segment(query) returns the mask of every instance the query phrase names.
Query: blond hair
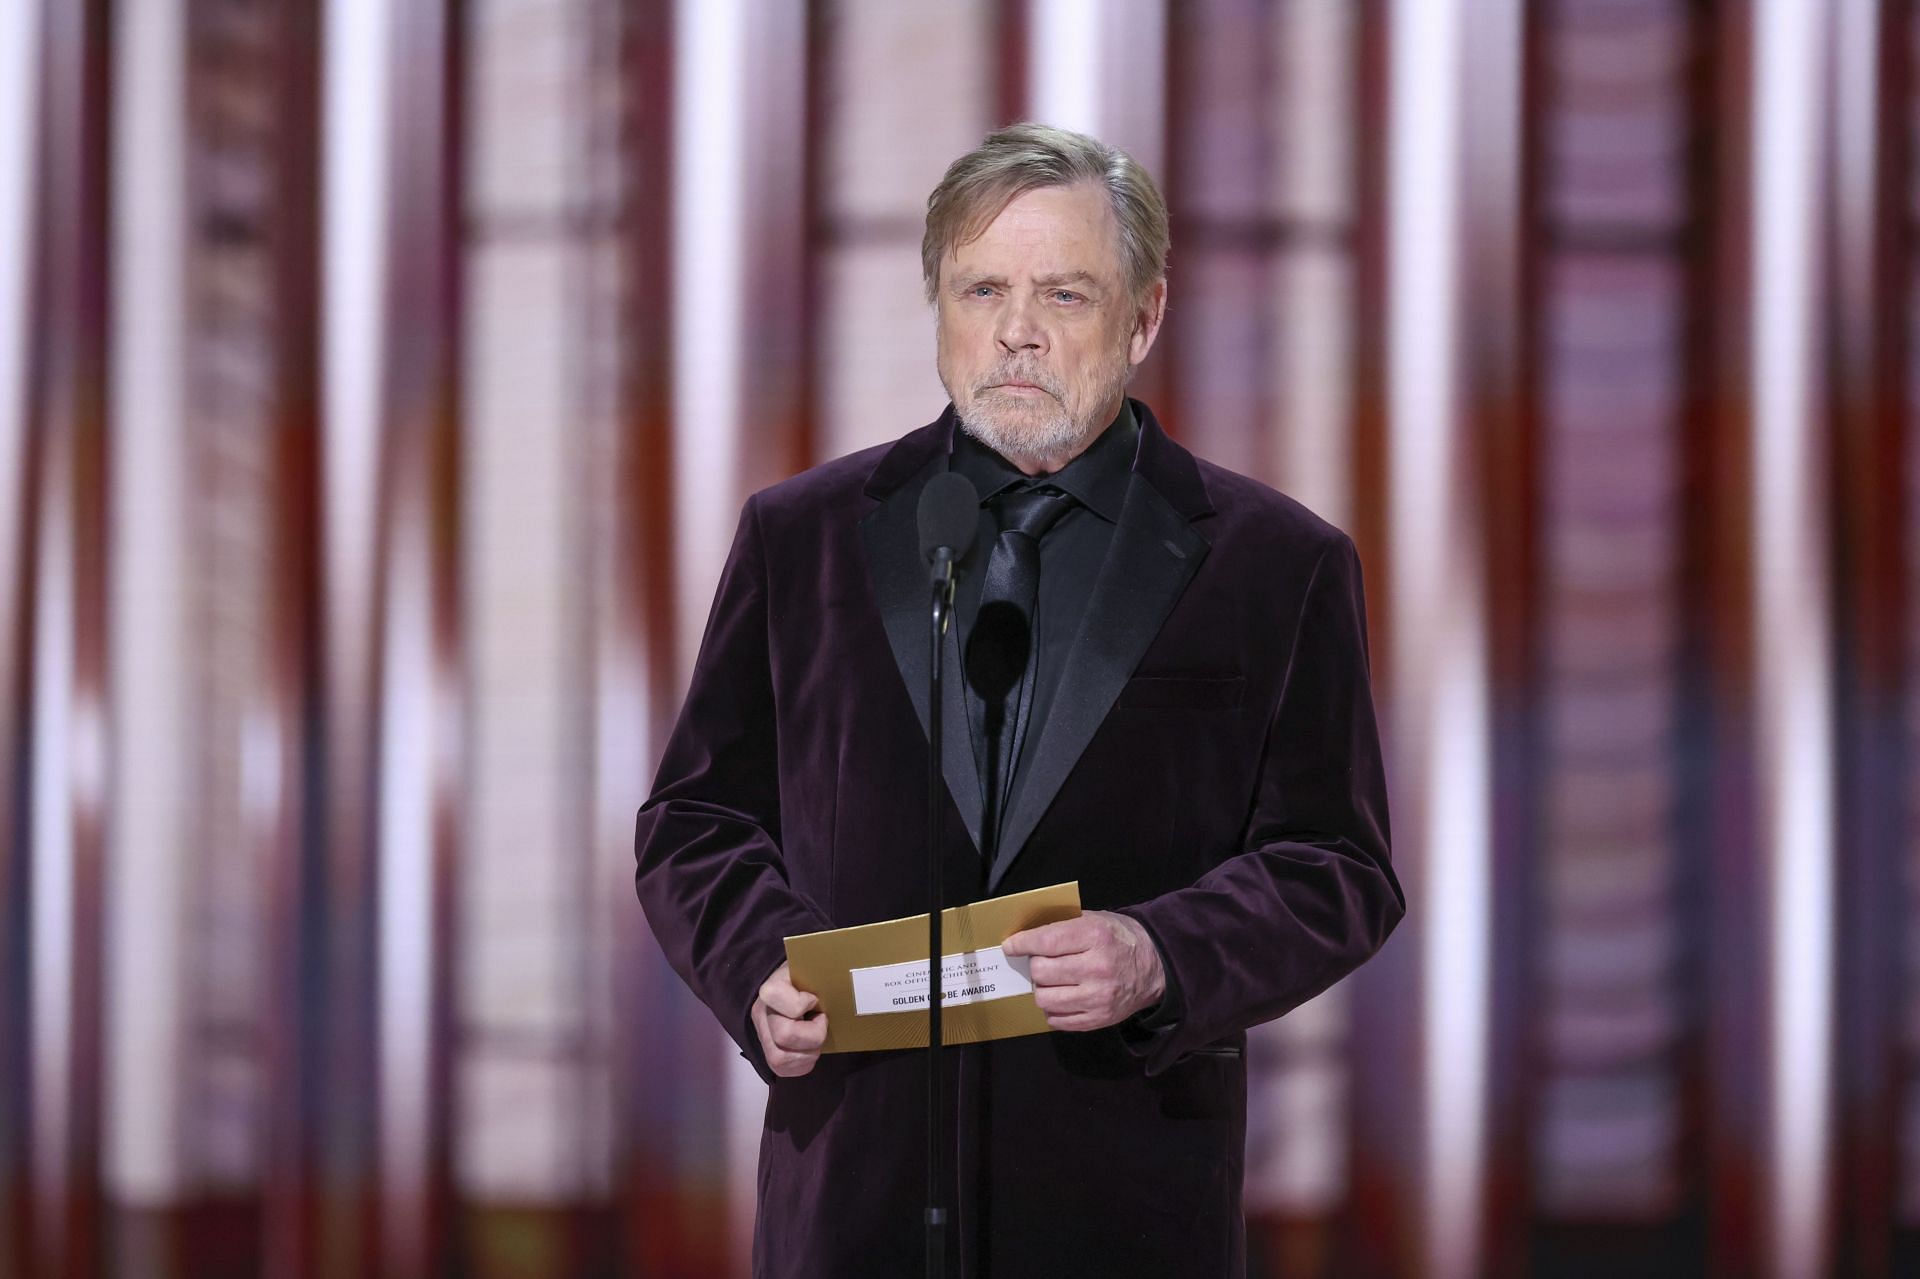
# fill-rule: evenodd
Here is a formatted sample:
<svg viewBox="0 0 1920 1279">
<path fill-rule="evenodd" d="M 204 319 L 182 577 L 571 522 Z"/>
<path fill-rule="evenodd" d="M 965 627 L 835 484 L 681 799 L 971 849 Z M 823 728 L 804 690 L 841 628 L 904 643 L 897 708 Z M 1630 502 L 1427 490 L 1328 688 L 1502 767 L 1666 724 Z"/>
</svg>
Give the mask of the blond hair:
<svg viewBox="0 0 1920 1279">
<path fill-rule="evenodd" d="M 1165 203 L 1151 176 L 1129 154 L 1087 135 L 1032 122 L 1021 122 L 991 132 L 980 145 L 953 161 L 929 197 L 922 246 L 923 279 L 929 303 L 936 298 L 941 260 L 948 252 L 978 236 L 1011 201 L 1033 190 L 1094 182 L 1105 191 L 1118 228 L 1126 282 L 1133 297 L 1139 298 L 1166 273 L 1170 226 Z"/>
</svg>

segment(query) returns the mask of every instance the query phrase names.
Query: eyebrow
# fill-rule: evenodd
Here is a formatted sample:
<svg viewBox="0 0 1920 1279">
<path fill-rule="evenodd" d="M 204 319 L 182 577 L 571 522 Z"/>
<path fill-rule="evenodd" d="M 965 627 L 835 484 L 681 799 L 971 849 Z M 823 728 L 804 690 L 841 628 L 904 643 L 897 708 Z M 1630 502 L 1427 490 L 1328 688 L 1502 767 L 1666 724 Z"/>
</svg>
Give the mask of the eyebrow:
<svg viewBox="0 0 1920 1279">
<path fill-rule="evenodd" d="M 1077 284 L 1096 285 L 1100 282 L 1091 273 L 1084 271 L 1074 271 L 1037 277 L 1034 282 L 1041 287 L 1051 287 L 1067 284 Z"/>
<path fill-rule="evenodd" d="M 1085 271 L 1071 271 L 1034 277 L 1033 283 L 1039 288 L 1051 288 L 1069 284 L 1098 287 L 1100 281 L 1092 273 Z M 961 275 L 955 279 L 953 287 L 963 291 L 983 284 L 1006 285 L 1007 281 L 1003 276 L 986 272 Z"/>
</svg>

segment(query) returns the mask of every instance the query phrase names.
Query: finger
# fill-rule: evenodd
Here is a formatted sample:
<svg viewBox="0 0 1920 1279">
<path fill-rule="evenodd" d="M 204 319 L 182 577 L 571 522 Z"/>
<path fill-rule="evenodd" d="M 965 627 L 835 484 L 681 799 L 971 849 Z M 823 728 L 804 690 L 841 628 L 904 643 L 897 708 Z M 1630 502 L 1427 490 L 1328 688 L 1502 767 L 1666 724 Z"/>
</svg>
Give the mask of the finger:
<svg viewBox="0 0 1920 1279">
<path fill-rule="evenodd" d="M 819 1005 L 816 995 L 796 989 L 790 980 L 787 966 L 783 964 L 760 988 L 759 998 L 771 1011 L 790 1018 L 800 1018 Z"/>
<path fill-rule="evenodd" d="M 1050 1017 L 1086 1011 L 1088 1007 L 1087 993 L 1082 987 L 1075 985 L 1036 987 L 1034 997 L 1036 1004 L 1042 1012 Z"/>
<path fill-rule="evenodd" d="M 784 1052 L 817 1055 L 825 1043 L 827 1034 L 827 1018 L 823 1016 L 802 1020 L 789 1019 L 776 1014 L 768 1018 L 769 1034 L 775 1045 Z"/>
<path fill-rule="evenodd" d="M 1040 926 L 1013 934 L 1002 945 L 1003 953 L 1016 956 L 1060 956 L 1086 950 L 1092 943 L 1098 932 L 1083 919 L 1075 919 Z"/>
<path fill-rule="evenodd" d="M 1029 975 L 1034 986 L 1065 986 L 1109 983 L 1112 979 L 1114 967 L 1110 956 L 1100 951 L 1083 951 L 1063 956 L 1035 956 L 1030 960 Z"/>
<path fill-rule="evenodd" d="M 756 1000 L 751 1009 L 751 1021 L 762 1050 L 762 1054 L 768 1061 L 770 1066 L 774 1065 L 776 1057 L 780 1056 L 780 1050 L 773 1040 L 769 1022 L 770 1014 L 764 1002 Z"/>
<path fill-rule="evenodd" d="M 1071 969 L 1071 962 L 1057 957 L 1038 955 L 1031 959 L 1029 969 L 1030 980 L 1036 988 L 1065 986 L 1077 984 Z"/>
<path fill-rule="evenodd" d="M 1055 1030 L 1079 1033 L 1100 1029 L 1113 1023 L 1095 1013 L 1079 1012 L 1050 1017 L 1047 1019 L 1049 1027 Z"/>
<path fill-rule="evenodd" d="M 776 1042 L 776 1026 L 795 1028 L 810 1026 L 809 1022 L 784 1018 L 767 1010 L 763 1004 L 756 1002 L 753 1009 L 753 1020 L 768 1067 L 776 1077 L 789 1078 L 804 1076 L 814 1068 L 820 1055 L 817 1049 L 809 1051 L 791 1051 Z M 822 1036 L 824 1040 L 824 1018 L 819 1018 L 823 1025 Z"/>
</svg>

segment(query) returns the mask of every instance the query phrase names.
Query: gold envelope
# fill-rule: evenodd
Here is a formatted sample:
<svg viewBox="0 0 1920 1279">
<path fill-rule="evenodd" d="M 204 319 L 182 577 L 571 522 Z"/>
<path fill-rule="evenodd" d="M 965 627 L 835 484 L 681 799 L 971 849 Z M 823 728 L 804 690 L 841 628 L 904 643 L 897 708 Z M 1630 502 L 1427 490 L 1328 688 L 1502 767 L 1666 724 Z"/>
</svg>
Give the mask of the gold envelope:
<svg viewBox="0 0 1920 1279">
<path fill-rule="evenodd" d="M 926 1007 L 896 1012 L 856 1012 L 853 970 L 917 962 L 923 982 L 928 946 L 927 914 L 784 938 L 791 978 L 797 988 L 817 995 L 829 1025 L 824 1053 L 923 1047 L 928 1043 Z M 995 947 L 1016 932 L 1043 924 L 1074 918 L 1081 913 L 1077 880 L 942 910 L 942 948 L 947 958 Z M 959 1044 L 1045 1032 L 1049 1027 L 1030 993 L 973 1003 L 945 1004 L 942 1009 L 942 1043 Z"/>
</svg>

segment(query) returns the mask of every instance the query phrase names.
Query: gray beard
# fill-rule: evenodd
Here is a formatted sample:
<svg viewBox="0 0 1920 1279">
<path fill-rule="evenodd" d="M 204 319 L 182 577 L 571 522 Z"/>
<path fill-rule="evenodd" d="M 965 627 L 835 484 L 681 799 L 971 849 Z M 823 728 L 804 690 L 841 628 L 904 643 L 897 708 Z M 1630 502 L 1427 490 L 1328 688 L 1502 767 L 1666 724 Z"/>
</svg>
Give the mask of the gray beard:
<svg viewBox="0 0 1920 1279">
<path fill-rule="evenodd" d="M 1031 419 L 1016 423 L 991 409 L 976 404 L 970 412 L 961 416 L 960 424 L 963 431 L 1003 457 L 1039 461 L 1073 451 L 1088 436 L 1088 428 L 1076 423 L 1062 408 L 1037 420 Z"/>
</svg>

